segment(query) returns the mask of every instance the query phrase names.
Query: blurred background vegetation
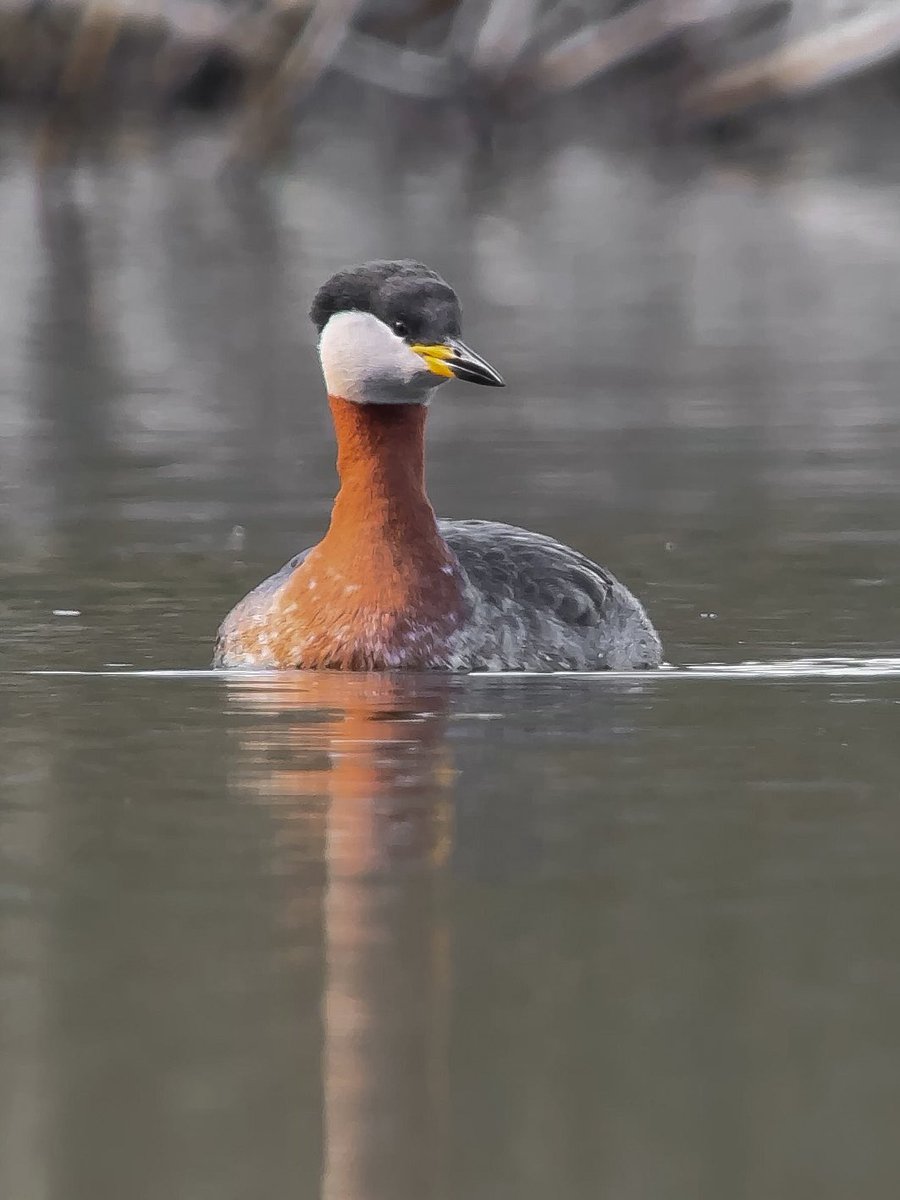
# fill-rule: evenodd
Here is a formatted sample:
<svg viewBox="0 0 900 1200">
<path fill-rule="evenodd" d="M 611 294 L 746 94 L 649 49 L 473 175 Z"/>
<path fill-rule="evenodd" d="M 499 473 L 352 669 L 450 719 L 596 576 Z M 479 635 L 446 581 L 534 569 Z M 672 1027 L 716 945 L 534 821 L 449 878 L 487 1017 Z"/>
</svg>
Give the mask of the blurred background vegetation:
<svg viewBox="0 0 900 1200">
<path fill-rule="evenodd" d="M 844 0 L 637 0 L 636 4 L 588 0 L 221 0 L 5 0 L 0 9 L 0 98 L 37 123 L 39 160 L 45 165 L 68 161 L 124 126 L 161 130 L 187 113 L 230 114 L 227 162 L 267 162 L 290 146 L 307 113 L 337 80 L 355 81 L 357 102 L 388 94 L 460 115 L 479 147 L 490 143 L 500 128 L 533 122 L 549 109 L 585 96 L 635 135 L 668 142 L 703 139 L 731 142 L 776 126 L 782 138 L 786 118 L 805 143 L 823 115 L 832 123 L 839 114 L 871 125 L 873 103 L 889 114 L 896 104 L 896 60 L 900 50 L 900 13 L 896 4 L 875 5 Z"/>
</svg>

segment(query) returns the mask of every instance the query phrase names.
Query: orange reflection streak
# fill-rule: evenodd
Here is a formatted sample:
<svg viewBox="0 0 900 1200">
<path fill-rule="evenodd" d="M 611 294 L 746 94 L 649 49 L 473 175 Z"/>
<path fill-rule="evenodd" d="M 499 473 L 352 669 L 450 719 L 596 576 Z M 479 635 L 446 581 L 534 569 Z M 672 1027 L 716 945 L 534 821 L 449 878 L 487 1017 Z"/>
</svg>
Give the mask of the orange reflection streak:
<svg viewBox="0 0 900 1200">
<path fill-rule="evenodd" d="M 271 804 L 279 826 L 278 849 L 290 855 L 316 841 L 327 871 L 322 910 L 325 969 L 322 1058 L 325 1141 L 322 1192 L 323 1200 L 426 1200 L 438 1190 L 447 1103 L 447 1031 L 451 980 L 449 932 L 441 905 L 439 870 L 452 847 L 452 767 L 445 736 L 453 680 L 446 676 L 303 674 L 228 680 L 229 698 L 251 719 L 241 738 L 239 781 Z"/>
</svg>

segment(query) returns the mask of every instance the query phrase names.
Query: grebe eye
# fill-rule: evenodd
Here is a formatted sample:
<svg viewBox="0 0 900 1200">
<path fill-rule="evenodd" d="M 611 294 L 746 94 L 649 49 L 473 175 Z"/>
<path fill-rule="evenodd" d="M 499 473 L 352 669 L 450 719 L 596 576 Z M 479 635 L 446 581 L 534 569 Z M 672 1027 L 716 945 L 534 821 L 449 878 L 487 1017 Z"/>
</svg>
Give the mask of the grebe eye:
<svg viewBox="0 0 900 1200">
<path fill-rule="evenodd" d="M 401 319 L 393 322 L 392 327 L 393 331 L 400 337 L 405 338 L 409 332 L 408 326 Z"/>
</svg>

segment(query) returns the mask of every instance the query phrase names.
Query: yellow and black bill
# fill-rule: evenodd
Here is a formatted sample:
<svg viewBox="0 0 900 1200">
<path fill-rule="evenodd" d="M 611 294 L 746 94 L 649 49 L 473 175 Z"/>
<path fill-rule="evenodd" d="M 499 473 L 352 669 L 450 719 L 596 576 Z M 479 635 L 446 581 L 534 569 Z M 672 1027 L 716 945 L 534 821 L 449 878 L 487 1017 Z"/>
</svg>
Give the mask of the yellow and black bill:
<svg viewBox="0 0 900 1200">
<path fill-rule="evenodd" d="M 448 378 L 455 378 L 468 382 L 489 386 L 505 386 L 503 379 L 489 364 L 461 341 L 454 338 L 438 344 L 414 344 L 410 348 L 422 357 L 430 370 L 435 374 Z"/>
</svg>

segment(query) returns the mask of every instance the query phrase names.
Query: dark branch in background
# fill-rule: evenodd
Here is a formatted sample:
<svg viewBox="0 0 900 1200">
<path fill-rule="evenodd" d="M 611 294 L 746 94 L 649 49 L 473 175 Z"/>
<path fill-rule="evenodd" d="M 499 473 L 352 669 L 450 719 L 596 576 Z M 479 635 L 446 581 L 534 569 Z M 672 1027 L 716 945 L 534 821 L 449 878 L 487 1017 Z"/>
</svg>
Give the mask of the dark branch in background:
<svg viewBox="0 0 900 1200">
<path fill-rule="evenodd" d="M 797 98 L 811 94 L 880 66 L 900 56 L 900 13 L 893 7 L 848 19 L 823 32 L 798 39 L 761 58 L 703 80 L 688 90 L 683 99 L 683 110 L 696 121 L 716 121 L 746 112 L 772 101 Z"/>
<path fill-rule="evenodd" d="M 333 63 L 363 0 L 313 0 L 308 6 L 297 6 L 303 18 L 299 30 L 275 69 L 249 93 L 237 136 L 235 156 L 236 160 L 265 158 L 287 132 L 292 114 L 313 89 Z"/>
<path fill-rule="evenodd" d="M 586 26 L 541 53 L 519 73 L 519 81 L 549 94 L 573 90 L 664 47 L 678 43 L 687 34 L 702 30 L 710 40 L 736 41 L 748 31 L 782 18 L 791 6 L 786 0 L 732 0 L 717 7 L 684 0 L 640 0 L 635 4 L 613 17 Z"/>
</svg>

